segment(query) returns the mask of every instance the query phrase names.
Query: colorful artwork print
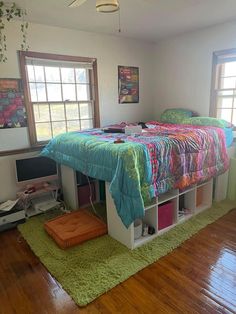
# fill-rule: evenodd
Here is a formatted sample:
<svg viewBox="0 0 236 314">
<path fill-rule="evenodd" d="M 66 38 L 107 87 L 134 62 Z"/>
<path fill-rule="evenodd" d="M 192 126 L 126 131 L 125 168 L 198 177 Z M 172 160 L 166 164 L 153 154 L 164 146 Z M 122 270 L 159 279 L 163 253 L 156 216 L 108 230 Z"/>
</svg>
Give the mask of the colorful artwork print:
<svg viewBox="0 0 236 314">
<path fill-rule="evenodd" d="M 27 126 L 26 113 L 24 105 L 23 93 L 22 88 L 21 79 L 0 79 L 0 129 L 7 128 L 23 127 Z"/>
<path fill-rule="evenodd" d="M 140 68 L 136 67 L 118 66 L 119 94 L 119 103 L 138 103 L 139 101 L 139 69 Z"/>
</svg>

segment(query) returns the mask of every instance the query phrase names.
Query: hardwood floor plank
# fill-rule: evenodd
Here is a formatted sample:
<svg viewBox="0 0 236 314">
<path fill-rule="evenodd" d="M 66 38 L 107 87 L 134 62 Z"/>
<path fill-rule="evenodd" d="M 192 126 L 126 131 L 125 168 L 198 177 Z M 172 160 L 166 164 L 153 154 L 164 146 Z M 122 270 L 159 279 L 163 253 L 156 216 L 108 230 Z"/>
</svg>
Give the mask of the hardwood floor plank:
<svg viewBox="0 0 236 314">
<path fill-rule="evenodd" d="M 94 314 L 131 313 L 192 313 L 236 313 L 236 209 L 214 223 L 203 229 L 172 252 L 155 263 L 147 267 L 97 299 L 86 307 L 79 308 L 61 286 L 47 271 L 30 249 L 25 240 L 20 238 L 20 234 L 16 229 L 0 233 L 0 314 L 9 314 L 13 313 L 20 314 L 65 314 L 90 313 Z"/>
</svg>

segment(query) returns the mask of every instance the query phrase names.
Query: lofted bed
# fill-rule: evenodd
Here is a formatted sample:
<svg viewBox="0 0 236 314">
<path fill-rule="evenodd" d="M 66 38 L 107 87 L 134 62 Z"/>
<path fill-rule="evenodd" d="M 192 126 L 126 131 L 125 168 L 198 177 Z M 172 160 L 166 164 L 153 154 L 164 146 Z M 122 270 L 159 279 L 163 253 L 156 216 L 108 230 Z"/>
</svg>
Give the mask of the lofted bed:
<svg viewBox="0 0 236 314">
<path fill-rule="evenodd" d="M 173 203 L 173 226 L 180 222 L 178 203 L 181 195 L 186 193 L 185 202 L 187 207 L 192 207 L 192 211 L 186 214 L 185 219 L 211 205 L 213 184 L 212 179 L 222 174 L 228 169 L 229 163 L 226 146 L 226 139 L 223 130 L 217 127 L 186 125 L 169 124 L 153 121 L 146 123 L 147 128 L 142 130 L 141 134 L 126 135 L 125 133 L 107 133 L 100 129 L 93 129 L 62 134 L 51 140 L 43 150 L 42 155 L 52 158 L 61 165 L 62 182 L 64 197 L 73 209 L 79 208 L 75 188 L 74 171 L 77 170 L 91 177 L 106 181 L 106 190 L 108 229 L 109 234 L 131 249 L 144 243 L 163 232 L 158 232 L 158 209 L 161 204 L 169 201 Z M 134 222 L 141 218 L 154 228 L 154 234 L 141 241 L 135 242 L 134 235 Z M 196 203 L 197 193 L 200 186 L 204 186 L 204 205 L 200 208 Z M 119 144 L 115 143 L 119 139 Z"/>
</svg>

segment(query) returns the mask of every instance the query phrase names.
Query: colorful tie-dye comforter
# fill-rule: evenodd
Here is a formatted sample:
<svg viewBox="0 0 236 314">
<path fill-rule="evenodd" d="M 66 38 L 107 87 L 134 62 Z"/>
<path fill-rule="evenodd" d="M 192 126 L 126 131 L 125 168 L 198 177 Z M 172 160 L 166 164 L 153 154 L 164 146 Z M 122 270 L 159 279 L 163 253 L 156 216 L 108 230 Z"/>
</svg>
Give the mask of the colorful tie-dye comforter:
<svg viewBox="0 0 236 314">
<path fill-rule="evenodd" d="M 229 162 L 226 149 L 224 132 L 220 129 L 215 127 L 204 127 L 185 125 L 162 124 L 155 122 L 148 122 L 148 128 L 141 135 L 130 136 L 120 133 L 105 133 L 100 129 L 95 129 L 61 134 L 50 141 L 41 154 L 53 159 L 57 162 L 73 168 L 95 178 L 110 182 L 110 191 L 113 198 L 119 215 L 126 228 L 137 218 L 144 217 L 144 204 L 148 203 L 154 197 L 175 188 L 184 189 L 191 185 L 208 180 L 213 177 L 224 172 L 228 168 Z M 118 138 L 124 139 L 124 143 L 120 144 L 113 143 Z"/>
</svg>

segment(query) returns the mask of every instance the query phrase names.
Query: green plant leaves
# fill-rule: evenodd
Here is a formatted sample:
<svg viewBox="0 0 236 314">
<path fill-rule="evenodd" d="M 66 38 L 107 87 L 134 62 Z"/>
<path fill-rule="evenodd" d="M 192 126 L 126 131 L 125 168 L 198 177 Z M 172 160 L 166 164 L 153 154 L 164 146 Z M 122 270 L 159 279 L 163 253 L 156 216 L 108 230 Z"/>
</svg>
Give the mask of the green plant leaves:
<svg viewBox="0 0 236 314">
<path fill-rule="evenodd" d="M 7 43 L 6 45 L 7 39 L 5 33 L 4 35 L 5 25 L 5 21 L 9 22 L 16 17 L 17 18 L 21 18 L 22 20 L 20 27 L 20 30 L 22 34 L 22 37 L 21 50 L 28 50 L 29 47 L 27 43 L 27 36 L 28 22 L 25 21 L 25 17 L 27 16 L 27 13 L 25 9 L 22 9 L 14 2 L 10 4 L 7 2 L 0 1 L 0 62 L 6 62 L 7 60 L 7 55 L 6 57 L 7 49 Z"/>
</svg>

